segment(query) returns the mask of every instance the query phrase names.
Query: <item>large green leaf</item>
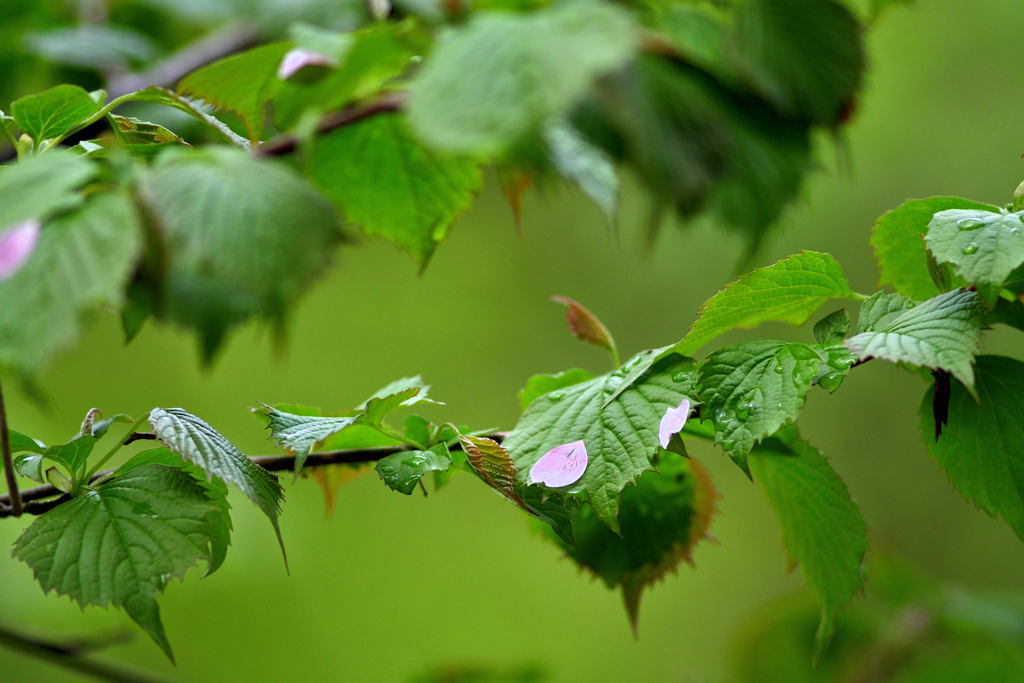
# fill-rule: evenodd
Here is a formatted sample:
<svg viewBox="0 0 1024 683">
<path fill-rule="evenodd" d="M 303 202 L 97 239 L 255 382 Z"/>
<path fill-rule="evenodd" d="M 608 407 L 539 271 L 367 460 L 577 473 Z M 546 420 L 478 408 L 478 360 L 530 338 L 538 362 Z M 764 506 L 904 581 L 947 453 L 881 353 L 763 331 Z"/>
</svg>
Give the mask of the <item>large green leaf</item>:
<svg viewBox="0 0 1024 683">
<path fill-rule="evenodd" d="M 38 143 L 46 139 L 57 137 L 62 138 L 82 125 L 85 120 L 102 110 L 102 104 L 91 97 L 89 93 L 79 86 L 63 84 L 37 94 L 24 97 L 12 102 L 12 113 L 19 127 Z"/>
<path fill-rule="evenodd" d="M 996 207 L 954 197 L 935 197 L 922 200 L 912 200 L 876 219 L 870 242 L 874 249 L 874 256 L 880 272 L 879 286 L 890 285 L 897 291 L 915 300 L 922 301 L 940 293 L 934 284 L 927 268 L 926 251 L 922 236 L 928 232 L 928 225 L 936 213 L 951 209 L 998 211 Z"/>
<path fill-rule="evenodd" d="M 837 611 L 862 589 L 862 559 L 868 548 L 865 524 L 860 512 L 845 485 L 820 452 L 801 438 L 795 426 L 788 427 L 765 441 L 751 453 L 748 461 L 754 480 L 763 490 L 778 518 L 789 563 L 800 564 L 805 583 L 822 608 L 822 616 L 816 637 L 816 652 L 820 654 L 832 634 Z"/>
<path fill-rule="evenodd" d="M 998 356 L 982 355 L 977 358 L 975 391 L 977 400 L 958 382 L 952 383 L 949 401 L 948 421 L 937 440 L 931 438 L 935 433 L 933 406 L 935 395 L 934 385 L 926 394 L 920 408 L 920 422 L 924 440 L 930 453 L 962 496 L 994 517 L 1000 516 L 1024 541 L 1024 363 L 1015 359 Z"/>
<path fill-rule="evenodd" d="M 142 245 L 142 236 L 136 209 L 126 195 L 116 191 L 95 195 L 80 209 L 51 220 L 43 228 L 36 248 L 25 265 L 10 278 L 0 283 L 0 366 L 14 367 L 27 374 L 37 373 L 58 352 L 67 347 L 77 338 L 83 314 L 100 306 L 120 307 L 125 286 L 135 267 Z"/>
<path fill-rule="evenodd" d="M 284 546 L 279 527 L 280 504 L 284 497 L 283 489 L 276 476 L 253 462 L 218 432 L 201 419 L 179 408 L 164 409 L 156 407 L 150 412 L 149 421 L 158 439 L 167 447 L 186 461 L 193 464 L 205 472 L 208 482 L 216 477 L 239 488 L 271 521 L 284 554 Z"/>
<path fill-rule="evenodd" d="M 221 148 L 199 153 L 165 153 L 143 181 L 144 191 L 166 248 L 166 276 L 163 313 L 175 321 L 199 329 L 207 359 L 217 350 L 228 327 L 256 314 L 279 321 L 286 307 L 327 267 L 334 247 L 342 238 L 338 218 L 331 204 L 288 167 L 275 161 L 257 159 L 235 150 Z"/>
<path fill-rule="evenodd" d="M 758 341 L 723 347 L 710 355 L 700 369 L 699 380 L 703 419 L 711 418 L 715 426 L 715 441 L 748 475 L 747 455 L 763 438 L 775 433 L 784 425 L 796 420 L 810 390 L 818 377 L 830 376 L 838 382 L 856 360 L 849 354 L 831 355 L 825 347 L 770 341 Z"/>
<path fill-rule="evenodd" d="M 863 331 L 844 341 L 847 348 L 861 360 L 880 358 L 895 363 L 905 363 L 915 366 L 948 371 L 972 390 L 974 383 L 973 358 L 978 349 L 982 332 L 985 327 L 986 306 L 980 296 L 975 292 L 959 289 L 935 297 L 875 326 L 873 330 Z"/>
<path fill-rule="evenodd" d="M 684 339 L 672 347 L 672 351 L 687 355 L 732 328 L 751 328 L 767 321 L 782 321 L 794 326 L 804 325 L 822 305 L 832 299 L 855 299 L 859 298 L 850 288 L 838 263 L 828 254 L 805 251 L 764 268 L 757 269 L 741 277 L 703 304 L 700 316 Z"/>
<path fill-rule="evenodd" d="M 952 209 L 937 213 L 929 224 L 926 239 L 927 247 L 938 263 L 952 263 L 956 274 L 961 276 L 968 282 L 974 284 L 990 308 L 994 306 L 1004 283 L 1013 271 L 1024 263 L 1024 213 L 1001 213 L 978 210 Z"/>
<path fill-rule="evenodd" d="M 153 639 L 173 662 L 173 655 L 162 624 L 156 599 L 171 577 L 182 577 L 187 569 L 201 559 L 210 560 L 208 518 L 218 509 L 206 496 L 202 487 L 186 472 L 158 464 L 148 464 L 118 477 L 59 506 L 37 519 L 15 543 L 14 556 L 29 564 L 44 591 L 56 590 L 58 594 L 68 595 L 82 605 L 116 606 L 125 610 Z"/>
<path fill-rule="evenodd" d="M 692 550 L 697 543 L 704 539 L 715 509 L 717 494 L 706 471 L 697 461 L 666 452 L 658 460 L 658 471 L 645 473 L 638 481 L 636 487 L 628 487 L 622 492 L 620 513 L 621 537 L 617 536 L 587 507 L 581 508 L 571 525 L 575 544 L 555 535 L 545 528 L 545 533 L 562 548 L 570 559 L 604 581 L 610 590 L 620 587 L 633 630 L 637 632 L 640 599 L 644 589 L 660 580 L 683 560 L 693 565 Z"/>
<path fill-rule="evenodd" d="M 628 13 L 610 4 L 585 0 L 567 5 L 558 5 L 528 14 L 476 13 L 465 25 L 442 34 L 432 54 L 410 86 L 409 114 L 415 129 L 427 143 L 456 152 L 486 155 L 501 152 L 533 133 L 552 115 L 564 112 L 585 93 L 597 77 L 621 67 L 634 52 L 638 33 Z"/>
<path fill-rule="evenodd" d="M 606 402 L 633 367 L 642 361 L 644 356 L 636 356 L 621 369 L 585 382 L 552 392 L 532 403 L 503 443 L 515 463 L 519 480 L 525 482 L 533 465 L 553 448 L 580 440 L 584 441 L 588 455 L 588 464 L 582 478 L 567 489 L 567 493 L 577 495 L 588 502 L 602 521 L 618 534 L 619 493 L 645 471 L 652 469 L 651 459 L 658 450 L 658 427 L 667 410 L 678 407 L 684 398 L 696 399 L 693 360 L 675 353 L 654 365 L 639 379 L 610 402 Z"/>
<path fill-rule="evenodd" d="M 728 42 L 728 53 L 737 69 L 764 96 L 789 115 L 829 126 L 838 124 L 845 108 L 851 104 L 860 86 L 865 66 L 862 25 L 846 6 L 834 0 L 749 0 L 740 5 L 733 20 L 733 30 Z"/>
<path fill-rule="evenodd" d="M 73 208 L 81 203 L 81 197 L 73 190 L 87 181 L 100 169 L 92 162 L 63 152 L 55 151 L 10 165 L 0 167 L 0 231 L 31 218 L 44 220 L 53 214 Z"/>
<path fill-rule="evenodd" d="M 354 425 L 364 425 L 379 429 L 388 414 L 402 408 L 427 400 L 429 386 L 424 385 L 420 376 L 397 380 L 382 389 L 361 405 L 336 416 L 321 416 L 318 411 L 302 411 L 310 414 L 298 414 L 267 406 L 267 414 L 272 435 L 277 445 L 285 447 L 296 454 L 295 473 L 299 472 L 314 445 Z M 343 448 L 335 443 L 334 448 Z"/>
<path fill-rule="evenodd" d="M 412 255 L 424 267 L 437 245 L 444 240 L 456 218 L 469 206 L 472 196 L 481 189 L 482 177 L 478 163 L 472 159 L 453 156 L 427 148 L 413 135 L 404 116 L 396 113 L 376 115 L 314 139 L 308 157 L 307 172 L 316 186 L 333 201 L 345 219 L 359 225 L 367 235 L 384 237 Z"/>
<path fill-rule="evenodd" d="M 273 96 L 280 82 L 276 75 L 279 64 L 292 45 L 288 42 L 276 42 L 233 55 L 194 71 L 178 84 L 178 90 L 180 94 L 199 98 L 219 108 L 233 111 L 241 117 L 252 144 L 258 144 L 263 130 L 265 105 Z"/>
</svg>

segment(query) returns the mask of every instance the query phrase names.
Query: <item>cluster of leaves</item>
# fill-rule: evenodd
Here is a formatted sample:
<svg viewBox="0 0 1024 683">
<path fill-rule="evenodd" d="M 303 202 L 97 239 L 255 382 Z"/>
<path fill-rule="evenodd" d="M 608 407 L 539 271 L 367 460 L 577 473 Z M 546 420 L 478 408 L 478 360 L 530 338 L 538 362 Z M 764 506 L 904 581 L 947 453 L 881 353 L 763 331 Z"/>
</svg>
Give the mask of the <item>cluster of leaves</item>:
<svg viewBox="0 0 1024 683">
<path fill-rule="evenodd" d="M 752 0 L 748 2 L 618 5 L 592 0 L 561 5 L 490 2 L 471 12 L 459 5 L 417 4 L 345 33 L 297 23 L 283 39 L 226 58 L 187 75 L 174 91 L 153 87 L 107 100 L 106 93 L 65 84 L 14 101 L 8 115 L 0 112 L 0 134 L 18 151 L 19 163 L 0 169 L 0 237 L 28 223 L 42 227 L 38 245 L 18 272 L 0 272 L 0 365 L 30 378 L 76 337 L 83 315 L 101 306 L 121 312 L 128 339 L 150 315 L 198 330 L 205 359 L 211 359 L 231 327 L 254 316 L 280 326 L 291 302 L 321 274 L 348 231 L 389 240 L 424 266 L 481 187 L 483 166 L 493 164 L 514 207 L 527 187 L 558 177 L 579 186 L 613 221 L 622 165 L 632 168 L 659 199 L 685 217 L 707 212 L 744 232 L 753 246 L 795 193 L 810 165 L 813 131 L 838 129 L 855 103 L 864 70 L 861 18 L 840 0 Z M 239 149 L 195 149 L 168 127 L 130 117 L 138 104 L 162 105 L 189 115 Z M 80 137 L 105 122 L 110 130 L 94 140 Z M 267 157 L 288 154 L 290 164 Z"/>
</svg>

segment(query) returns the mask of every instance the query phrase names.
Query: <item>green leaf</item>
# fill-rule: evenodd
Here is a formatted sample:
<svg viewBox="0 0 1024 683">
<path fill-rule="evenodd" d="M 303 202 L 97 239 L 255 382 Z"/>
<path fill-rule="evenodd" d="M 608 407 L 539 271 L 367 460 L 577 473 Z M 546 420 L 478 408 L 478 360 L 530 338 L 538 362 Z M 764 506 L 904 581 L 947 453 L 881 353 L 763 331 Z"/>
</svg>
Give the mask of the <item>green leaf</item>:
<svg viewBox="0 0 1024 683">
<path fill-rule="evenodd" d="M 578 498 L 560 496 L 535 486 L 525 486 L 519 485 L 518 490 L 526 506 L 528 514 L 539 522 L 546 524 L 559 540 L 568 546 L 577 546 L 573 531 L 574 521 L 581 508 Z"/>
<path fill-rule="evenodd" d="M 157 47 L 149 37 L 142 33 L 127 28 L 103 24 L 82 24 L 74 27 L 58 29 L 41 33 L 31 33 L 25 36 L 24 41 L 28 50 L 50 61 L 74 66 L 114 72 L 126 71 L 133 66 L 141 66 L 157 55 Z"/>
<path fill-rule="evenodd" d="M 52 446 L 46 450 L 43 457 L 64 466 L 75 482 L 79 482 L 83 473 L 83 469 L 96 444 L 98 443 L 98 439 L 92 436 L 81 436 L 65 444 Z"/>
<path fill-rule="evenodd" d="M 849 315 L 844 308 L 834 312 L 823 318 L 814 326 L 813 333 L 815 340 L 820 344 L 824 344 L 841 341 L 848 333 L 851 327 L 851 320 Z"/>
<path fill-rule="evenodd" d="M 39 483 L 46 483 L 43 465 L 43 456 L 32 453 L 28 453 L 14 458 L 13 463 L 14 469 L 21 475 Z"/>
<path fill-rule="evenodd" d="M 539 374 L 531 377 L 524 388 L 519 393 L 519 400 L 522 412 L 526 410 L 536 399 L 553 391 L 572 386 L 593 379 L 593 375 L 585 370 L 577 369 L 571 369 L 554 375 Z"/>
<path fill-rule="evenodd" d="M 208 516 L 218 510 L 191 476 L 173 468 L 150 463 L 72 499 L 38 518 L 15 543 L 14 556 L 29 565 L 44 591 L 56 590 L 58 594 L 67 595 L 82 605 L 116 606 L 125 610 L 153 639 L 173 662 L 173 655 L 162 624 L 156 599 L 171 577 L 182 577 L 187 569 L 201 559 L 209 560 Z"/>
<path fill-rule="evenodd" d="M 279 322 L 287 306 L 328 266 L 333 248 L 342 238 L 338 218 L 331 204 L 283 163 L 261 160 L 231 149 L 213 148 L 201 153 L 165 153 L 143 181 L 144 193 L 165 244 L 166 272 L 163 315 L 200 331 L 206 360 L 212 358 L 229 327 L 257 314 Z"/>
<path fill-rule="evenodd" d="M 508 500 L 524 510 L 530 511 L 520 494 L 521 486 L 517 485 L 517 470 L 507 450 L 492 439 L 459 434 L 458 437 L 470 467 L 484 482 Z"/>
<path fill-rule="evenodd" d="M 566 318 L 570 331 L 577 339 L 603 348 L 611 353 L 614 365 L 618 365 L 618 354 L 614 340 L 611 334 L 599 319 L 587 309 L 577 302 L 562 296 L 553 296 L 549 299 L 567 306 Z"/>
<path fill-rule="evenodd" d="M 25 265 L 9 279 L 0 283 L 0 366 L 13 367 L 30 376 L 40 371 L 55 354 L 70 345 L 77 338 L 84 313 L 102 306 L 119 307 L 123 301 L 124 288 L 135 267 L 142 248 L 142 234 L 136 209 L 127 195 L 115 191 L 92 196 L 81 209 L 50 220 L 42 229 L 38 245 Z M 0 186 L 3 182 L 5 173 L 0 175 Z"/>
<path fill-rule="evenodd" d="M 606 405 L 606 399 L 614 393 L 629 371 L 646 356 L 638 355 L 619 370 L 548 394 L 530 405 L 503 444 L 515 463 L 519 480 L 525 482 L 532 466 L 553 448 L 580 440 L 584 441 L 588 455 L 588 465 L 582 478 L 565 492 L 577 496 L 588 502 L 602 521 L 618 534 L 619 493 L 645 471 L 652 469 L 651 459 L 658 450 L 658 427 L 666 411 L 679 405 L 684 398 L 696 399 L 694 360 L 673 354 L 654 365 L 638 380 Z"/>
<path fill-rule="evenodd" d="M 81 203 L 81 197 L 74 190 L 92 178 L 99 169 L 95 164 L 67 153 L 53 151 L 11 165 L 0 167 L 0 231 L 31 218 L 44 220 L 54 214 L 74 208 Z"/>
<path fill-rule="evenodd" d="M 767 321 L 779 321 L 798 326 L 805 324 L 823 304 L 833 299 L 855 299 L 859 298 L 850 288 L 838 263 L 828 254 L 805 251 L 764 268 L 757 269 L 741 277 L 703 304 L 700 316 L 684 339 L 670 349 L 686 356 L 728 330 L 735 328 L 751 328 Z"/>
<path fill-rule="evenodd" d="M 239 115 L 253 145 L 260 141 L 263 129 L 265 104 L 273 97 L 280 82 L 275 75 L 284 56 L 293 45 L 289 42 L 276 42 L 251 49 L 228 57 L 194 71 L 178 84 L 178 94 L 199 98 L 219 108 L 231 110 Z"/>
<path fill-rule="evenodd" d="M 787 114 L 833 127 L 840 123 L 844 109 L 852 103 L 861 85 L 866 61 L 863 40 L 863 26 L 846 6 L 833 0 L 750 0 L 738 6 L 727 51 L 737 69 L 759 92 Z"/>
<path fill-rule="evenodd" d="M 94 100 L 87 91 L 78 86 L 64 84 L 56 86 L 41 93 L 20 98 L 12 103 L 12 113 L 19 127 L 34 139 L 37 144 L 48 138 L 63 138 L 83 125 L 86 120 L 102 110 L 102 104 Z"/>
<path fill-rule="evenodd" d="M 752 452 L 748 460 L 754 480 L 762 488 L 779 521 L 790 566 L 800 563 L 805 584 L 821 606 L 822 616 L 816 636 L 816 654 L 821 653 L 832 634 L 837 611 L 862 589 L 862 559 L 868 548 L 865 522 L 845 485 L 820 452 L 800 437 L 796 427 L 789 427 L 764 442 Z"/>
<path fill-rule="evenodd" d="M 988 321 L 992 324 L 1001 323 L 1024 332 L 1024 304 L 1020 299 L 1016 299 L 1009 301 L 1000 298 L 992 311 Z"/>
<path fill-rule="evenodd" d="M 152 158 L 168 147 L 183 146 L 187 148 L 192 147 L 187 142 L 163 126 L 128 117 L 111 115 L 112 126 L 120 148 L 132 155 L 147 158 Z"/>
<path fill-rule="evenodd" d="M 700 398 L 706 409 L 702 408 L 702 419 L 712 418 L 715 426 L 715 442 L 749 475 L 746 456 L 756 444 L 788 423 L 795 421 L 815 380 L 828 373 L 839 372 L 841 378 L 853 363 L 853 358 L 847 354 L 837 367 L 829 365 L 830 355 L 819 347 L 773 341 L 756 341 L 723 347 L 710 355 L 699 370 Z"/>
<path fill-rule="evenodd" d="M 890 285 L 898 292 L 915 300 L 923 301 L 940 293 L 934 284 L 928 270 L 925 244 L 921 237 L 928 231 L 928 225 L 936 213 L 951 209 L 998 211 L 997 207 L 953 197 L 935 197 L 923 200 L 911 200 L 878 218 L 873 228 L 870 243 L 874 249 L 874 256 L 880 272 L 879 287 Z"/>
<path fill-rule="evenodd" d="M 387 486 L 394 490 L 407 495 L 411 494 L 423 476 L 432 471 L 444 471 L 448 469 L 452 462 L 445 444 L 441 443 L 426 451 L 414 450 L 398 452 L 381 459 L 376 466 L 376 471 Z"/>
<path fill-rule="evenodd" d="M 564 112 L 585 94 L 597 77 L 619 68 L 634 54 L 637 32 L 628 13 L 612 5 L 584 0 L 567 5 L 558 5 L 529 14 L 475 13 L 465 25 L 442 34 L 432 54 L 410 85 L 409 116 L 418 134 L 430 145 L 456 152 L 484 155 L 500 153 L 531 134 L 535 134 L 550 116 Z"/>
<path fill-rule="evenodd" d="M 949 403 L 948 421 L 937 440 L 933 440 L 935 429 L 933 412 L 934 386 L 925 395 L 919 411 L 921 428 L 928 451 L 960 494 L 993 517 L 1000 516 L 1024 541 L 1024 363 L 1018 360 L 999 356 L 983 355 L 976 359 L 976 400 L 961 382 L 952 382 Z"/>
<path fill-rule="evenodd" d="M 916 306 L 915 302 L 899 294 L 893 294 L 880 291 L 874 294 L 862 303 L 858 316 L 858 322 L 855 332 L 858 334 L 884 328 L 908 310 Z"/>
<path fill-rule="evenodd" d="M 208 482 L 217 477 L 238 487 L 268 518 L 273 526 L 283 553 L 284 548 L 278 522 L 280 504 L 284 499 L 283 489 L 276 476 L 254 463 L 224 437 L 201 419 L 179 408 L 164 409 L 155 407 L 150 414 L 149 421 L 158 439 L 167 447 L 186 461 L 195 465 L 205 472 Z"/>
<path fill-rule="evenodd" d="M 27 452 L 42 455 L 47 448 L 39 442 L 32 438 L 13 430 L 8 430 L 8 438 L 12 454 L 23 452 Z"/>
<path fill-rule="evenodd" d="M 383 237 L 411 254 L 421 266 L 425 266 L 437 245 L 445 239 L 456 218 L 468 207 L 473 196 L 482 187 L 482 175 L 477 161 L 453 156 L 427 148 L 413 135 L 404 116 L 400 114 L 378 114 L 318 137 L 311 143 L 306 171 L 315 185 L 332 201 L 347 220 L 359 225 L 366 235 Z"/>
<path fill-rule="evenodd" d="M 379 429 L 388 414 L 402 408 L 411 406 L 423 401 L 428 401 L 427 394 L 430 386 L 424 385 L 420 376 L 395 381 L 382 389 L 361 405 L 338 416 L 303 415 L 282 411 L 266 405 L 271 432 L 276 444 L 284 447 L 296 454 L 295 473 L 299 472 L 314 445 L 343 430 L 356 425 L 364 425 Z"/>
<path fill-rule="evenodd" d="M 986 308 L 980 296 L 974 292 L 959 289 L 935 297 L 902 313 L 894 318 L 886 318 L 874 326 L 874 331 L 862 331 L 843 343 L 860 360 L 879 358 L 893 362 L 948 371 L 970 389 L 974 386 L 973 358 L 978 349 L 982 332 L 985 327 Z"/>
<path fill-rule="evenodd" d="M 1015 269 L 1024 264 L 1024 213 L 1001 213 L 975 210 L 953 209 L 937 213 L 929 224 L 926 239 L 927 247 L 939 264 L 952 263 L 955 273 L 974 285 L 990 308 L 994 306 L 1004 283 Z"/>
<path fill-rule="evenodd" d="M 202 122 L 218 133 L 227 141 L 239 148 L 248 150 L 252 146 L 250 142 L 236 133 L 227 125 L 215 117 L 206 112 L 201 102 L 194 101 L 187 97 L 178 94 L 164 88 L 154 86 L 130 95 L 131 101 L 155 103 L 174 108 L 187 114 Z"/>
<path fill-rule="evenodd" d="M 140 452 L 116 470 L 114 477 L 120 476 L 146 465 L 155 464 L 177 468 L 189 473 L 204 490 L 208 499 L 218 508 L 216 512 L 211 512 L 208 517 L 208 531 L 210 542 L 210 557 L 204 578 L 215 572 L 223 563 L 230 545 L 230 534 L 232 527 L 230 516 L 230 505 L 227 501 L 228 486 L 218 477 L 207 481 L 206 475 L 201 469 L 187 463 L 176 453 L 172 452 L 168 447 L 150 449 Z"/>
<path fill-rule="evenodd" d="M 637 632 L 640 597 L 644 589 L 662 579 L 683 560 L 693 565 L 692 550 L 697 543 L 704 539 L 715 509 L 716 492 L 709 476 L 699 462 L 663 452 L 658 461 L 658 471 L 644 473 L 635 486 L 623 490 L 620 511 L 621 537 L 617 536 L 587 506 L 580 509 L 571 527 L 575 544 L 564 538 L 555 541 L 576 564 L 602 579 L 609 589 L 621 588 L 632 627 Z"/>
<path fill-rule="evenodd" d="M 575 185 L 598 206 L 610 224 L 615 224 L 621 186 L 621 180 L 611 157 L 589 141 L 572 125 L 562 120 L 556 120 L 544 126 L 543 136 L 549 152 L 550 160 L 561 176 Z"/>
</svg>

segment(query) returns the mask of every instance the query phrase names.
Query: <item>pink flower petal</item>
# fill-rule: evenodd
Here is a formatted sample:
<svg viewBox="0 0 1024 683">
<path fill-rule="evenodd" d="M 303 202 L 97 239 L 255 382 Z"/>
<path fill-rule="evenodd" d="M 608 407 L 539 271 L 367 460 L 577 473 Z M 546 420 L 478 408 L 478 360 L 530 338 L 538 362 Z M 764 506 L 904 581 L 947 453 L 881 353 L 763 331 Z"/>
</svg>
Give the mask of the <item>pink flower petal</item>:
<svg viewBox="0 0 1024 683">
<path fill-rule="evenodd" d="M 579 480 L 583 475 L 588 463 L 588 455 L 584 442 L 581 440 L 558 446 L 551 450 L 533 465 L 530 471 L 530 478 L 533 483 L 540 483 L 552 488 L 559 488 L 567 486 Z"/>
<path fill-rule="evenodd" d="M 332 67 L 336 65 L 336 60 L 326 55 L 299 48 L 295 48 L 286 53 L 279 67 L 277 75 L 280 80 L 288 80 L 302 69 L 308 66 Z"/>
<path fill-rule="evenodd" d="M 690 410 L 690 402 L 688 398 L 684 398 L 677 408 L 668 408 L 660 423 L 659 430 L 659 441 L 663 449 L 667 448 L 672 435 L 680 432 L 683 428 L 688 418 Z"/>
<path fill-rule="evenodd" d="M 6 280 L 13 276 L 26 262 L 34 251 L 38 241 L 41 225 L 38 219 L 31 218 L 0 233 L 0 281 Z"/>
</svg>

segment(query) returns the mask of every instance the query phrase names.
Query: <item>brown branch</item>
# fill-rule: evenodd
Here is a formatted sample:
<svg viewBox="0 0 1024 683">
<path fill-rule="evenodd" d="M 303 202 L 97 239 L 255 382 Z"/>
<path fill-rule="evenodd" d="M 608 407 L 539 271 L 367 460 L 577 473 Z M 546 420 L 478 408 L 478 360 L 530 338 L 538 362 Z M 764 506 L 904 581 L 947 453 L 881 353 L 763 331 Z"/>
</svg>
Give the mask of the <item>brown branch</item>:
<svg viewBox="0 0 1024 683">
<path fill-rule="evenodd" d="M 12 516 L 19 517 L 23 513 L 22 499 L 19 493 L 16 473 L 14 467 L 9 437 L 8 425 L 2 391 L 0 386 L 0 451 L 5 473 L 8 491 L 5 503 Z"/>
<path fill-rule="evenodd" d="M 406 94 L 400 91 L 389 91 L 381 95 L 379 99 L 372 103 L 356 105 L 326 116 L 322 119 L 317 131 L 320 135 L 344 126 L 349 125 L 376 114 L 398 111 L 404 105 Z M 261 146 L 255 153 L 262 156 L 279 156 L 289 154 L 295 151 L 300 140 L 292 135 L 284 135 Z"/>
<path fill-rule="evenodd" d="M 384 447 L 330 451 L 310 454 L 306 459 L 305 467 L 316 467 L 337 464 L 354 464 L 375 462 L 391 454 L 411 450 L 411 446 L 403 446 L 397 447 Z M 71 499 L 50 484 L 22 490 L 22 499 L 27 501 L 23 510 L 25 514 L 40 515 Z M 294 471 L 295 456 L 290 454 L 254 456 L 250 460 L 269 471 Z M 13 516 L 9 496 L 0 494 L 0 518 Z M 155 439 L 153 435 L 146 433 L 136 433 L 129 437 L 129 441 Z M 506 431 L 483 435 L 500 443 L 507 435 Z M 114 469 L 96 473 L 92 478 L 91 482 L 104 478 L 116 471 Z M 450 450 L 462 450 L 461 444 L 457 443 Z"/>
</svg>

